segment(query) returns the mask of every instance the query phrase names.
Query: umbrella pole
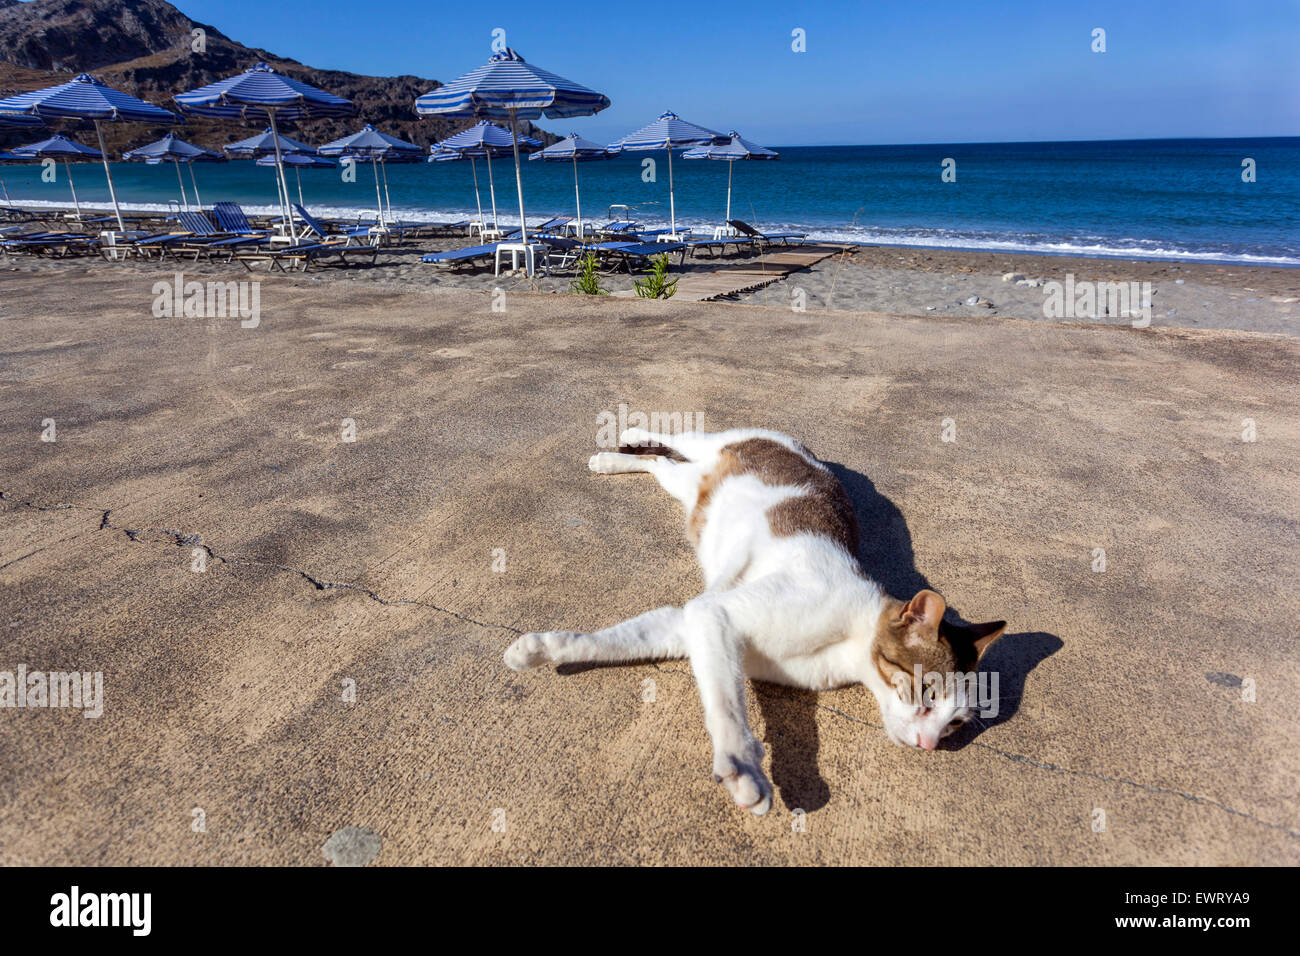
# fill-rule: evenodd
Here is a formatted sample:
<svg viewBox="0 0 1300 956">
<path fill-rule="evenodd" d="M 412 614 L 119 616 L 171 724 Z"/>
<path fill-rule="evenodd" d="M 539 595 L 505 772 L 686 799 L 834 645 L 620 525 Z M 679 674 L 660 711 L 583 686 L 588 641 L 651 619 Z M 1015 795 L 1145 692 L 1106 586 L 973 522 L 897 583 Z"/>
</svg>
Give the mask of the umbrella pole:
<svg viewBox="0 0 1300 956">
<path fill-rule="evenodd" d="M 384 210 L 382 200 L 380 194 L 380 188 L 378 167 L 378 163 L 372 158 L 372 171 L 374 175 L 376 192 L 378 219 L 379 227 L 383 228 L 385 224 Z"/>
<path fill-rule="evenodd" d="M 97 134 L 99 145 L 115 215 L 120 230 L 125 233 L 125 227 L 116 195 L 107 152 L 102 132 L 102 127 L 100 122 L 97 118 L 94 123 Z"/>
<path fill-rule="evenodd" d="M 670 185 L 670 237 L 673 241 L 677 239 L 675 224 L 675 204 L 673 188 L 673 178 L 672 149 L 670 144 L 668 150 Z"/>
<path fill-rule="evenodd" d="M 577 162 L 577 151 L 575 147 L 573 159 L 575 190 L 575 201 L 577 213 L 577 232 L 580 242 L 584 234 L 582 220 L 580 202 L 579 184 Z"/>
<path fill-rule="evenodd" d="M 387 206 L 387 217 L 389 222 L 392 222 L 391 200 L 386 172 L 386 164 L 381 158 L 380 165 L 384 186 L 385 201 Z"/>
<path fill-rule="evenodd" d="M 289 230 L 291 245 L 298 246 L 298 239 L 292 211 L 289 207 L 287 182 L 284 177 L 283 158 L 281 153 L 278 133 L 275 116 L 276 111 L 273 107 L 267 109 L 270 120 L 276 159 L 277 180 L 281 188 L 282 214 Z"/>
<path fill-rule="evenodd" d="M 728 185 L 726 211 L 725 223 L 730 221 L 730 214 L 732 191 L 732 174 L 734 167 L 734 162 L 728 162 Z"/>
<path fill-rule="evenodd" d="M 485 161 L 488 168 L 489 176 L 491 203 L 493 214 L 493 229 L 498 230 L 497 212 L 495 198 L 493 170 L 492 169 L 492 157 L 490 148 L 486 148 L 486 157 Z"/>
<path fill-rule="evenodd" d="M 527 251 L 528 239 L 525 216 L 524 201 L 522 191 L 521 169 L 517 135 L 517 112 L 516 108 L 511 108 L 511 130 L 516 182 L 521 224 L 521 240 Z M 534 270 L 527 252 L 525 252 L 525 261 L 529 276 L 533 274 Z"/>
<path fill-rule="evenodd" d="M 192 187 L 196 197 L 196 208 L 201 209 L 202 205 L 198 190 L 194 172 L 194 164 L 192 160 L 188 167 L 191 174 Z"/>
<path fill-rule="evenodd" d="M 81 212 L 78 199 L 75 188 L 75 183 L 71 172 L 71 168 L 69 163 L 65 161 L 65 171 L 68 176 L 77 219 L 81 220 Z"/>
<path fill-rule="evenodd" d="M 300 203 L 298 203 L 305 208 L 305 202 L 303 198 L 300 169 L 295 166 L 295 173 Z"/>
<path fill-rule="evenodd" d="M 476 203 L 478 211 L 478 221 L 482 226 L 483 222 L 483 213 L 481 203 L 481 199 L 477 177 L 476 168 L 476 159 L 472 156 L 470 156 L 476 196 Z"/>
<path fill-rule="evenodd" d="M 0 190 L 3 194 L 6 206 L 12 206 L 12 203 L 8 195 L 6 187 L 2 176 L 0 179 Z"/>
<path fill-rule="evenodd" d="M 178 179 L 178 184 L 182 197 L 182 202 L 183 208 L 187 211 L 189 210 L 188 201 L 180 170 L 179 161 L 174 159 L 173 162 Z"/>
</svg>

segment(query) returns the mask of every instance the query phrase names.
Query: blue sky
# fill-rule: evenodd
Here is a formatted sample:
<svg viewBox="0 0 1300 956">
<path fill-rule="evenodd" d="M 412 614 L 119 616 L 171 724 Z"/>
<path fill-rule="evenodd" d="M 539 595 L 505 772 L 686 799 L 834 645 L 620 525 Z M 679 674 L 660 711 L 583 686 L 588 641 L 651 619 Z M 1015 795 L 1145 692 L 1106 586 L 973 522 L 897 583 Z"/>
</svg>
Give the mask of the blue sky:
<svg viewBox="0 0 1300 956">
<path fill-rule="evenodd" d="M 1059 140 L 1201 136 L 1300 135 L 1300 2 L 1199 0 L 1176 2 L 980 2 L 812 3 L 700 0 L 690 2 L 482 3 L 417 0 L 175 0 L 184 12 L 240 41 L 320 67 L 383 75 L 410 73 L 449 81 L 489 57 L 493 28 L 504 28 L 508 42 L 528 60 L 609 95 L 614 106 L 593 118 L 541 122 L 561 135 L 572 129 L 599 141 L 613 140 L 670 108 L 688 120 L 774 145 Z M 1106 53 L 1092 53 L 1092 30 L 1106 29 Z M 806 32 L 807 52 L 791 51 L 793 29 Z"/>
</svg>

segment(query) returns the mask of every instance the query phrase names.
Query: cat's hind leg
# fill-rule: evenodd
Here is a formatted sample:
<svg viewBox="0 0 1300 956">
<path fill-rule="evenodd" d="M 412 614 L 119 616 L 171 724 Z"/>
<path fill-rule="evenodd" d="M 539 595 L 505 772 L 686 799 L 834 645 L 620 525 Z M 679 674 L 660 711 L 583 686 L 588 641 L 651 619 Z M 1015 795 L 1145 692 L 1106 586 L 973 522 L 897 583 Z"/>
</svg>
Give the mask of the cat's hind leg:
<svg viewBox="0 0 1300 956">
<path fill-rule="evenodd" d="M 661 607 L 597 632 L 589 634 L 558 631 L 525 634 L 512 643 L 503 656 L 507 666 L 516 671 L 537 667 L 546 663 L 623 662 L 684 657 L 687 649 L 681 632 L 683 609 L 676 607 Z"/>
</svg>

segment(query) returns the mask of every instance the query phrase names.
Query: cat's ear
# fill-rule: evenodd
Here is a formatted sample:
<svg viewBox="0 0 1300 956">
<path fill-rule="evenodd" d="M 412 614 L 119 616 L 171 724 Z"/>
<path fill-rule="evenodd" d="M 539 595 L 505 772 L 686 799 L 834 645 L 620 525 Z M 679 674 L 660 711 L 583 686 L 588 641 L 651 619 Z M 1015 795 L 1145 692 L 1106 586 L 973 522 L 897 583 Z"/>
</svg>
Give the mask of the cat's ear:
<svg viewBox="0 0 1300 956">
<path fill-rule="evenodd" d="M 1007 621 L 994 621 L 979 624 L 963 625 L 953 625 L 945 622 L 941 625 L 940 632 L 954 647 L 961 646 L 973 649 L 974 658 L 976 665 L 991 645 L 1003 634 L 1007 625 Z"/>
<path fill-rule="evenodd" d="M 941 622 L 946 609 L 946 602 L 938 593 L 928 589 L 924 589 L 918 592 L 902 609 L 900 613 L 904 623 L 918 622 L 932 628 L 937 628 Z"/>
</svg>

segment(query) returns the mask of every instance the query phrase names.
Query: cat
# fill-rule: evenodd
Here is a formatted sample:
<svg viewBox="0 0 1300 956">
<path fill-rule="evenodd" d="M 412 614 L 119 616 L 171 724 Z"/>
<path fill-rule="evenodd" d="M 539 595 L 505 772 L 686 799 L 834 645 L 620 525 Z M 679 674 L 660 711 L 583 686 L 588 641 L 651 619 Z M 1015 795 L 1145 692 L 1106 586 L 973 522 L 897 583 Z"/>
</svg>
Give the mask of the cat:
<svg viewBox="0 0 1300 956">
<path fill-rule="evenodd" d="M 863 571 L 857 559 L 858 529 L 852 503 L 837 478 L 797 440 L 773 431 L 755 429 L 661 434 L 630 427 L 619 436 L 619 451 L 597 453 L 588 465 L 597 474 L 648 472 L 685 507 L 687 536 L 696 550 L 707 588 L 682 607 L 661 607 L 592 634 L 557 631 L 524 634 L 504 654 L 505 664 L 517 672 L 552 662 L 618 662 L 689 657 L 714 751 L 713 773 L 738 805 L 760 816 L 770 809 L 772 789 L 762 769 L 764 749 L 748 727 L 744 689 L 746 677 L 818 691 L 855 683 L 864 684 L 878 700 L 887 736 L 898 744 L 929 750 L 968 719 L 975 704 L 962 680 L 931 685 L 931 691 L 919 694 L 919 674 L 960 675 L 974 672 L 979 660 L 1005 629 L 1006 621 L 960 626 L 944 621 L 945 600 L 927 588 L 906 601 L 891 597 Z"/>
</svg>

